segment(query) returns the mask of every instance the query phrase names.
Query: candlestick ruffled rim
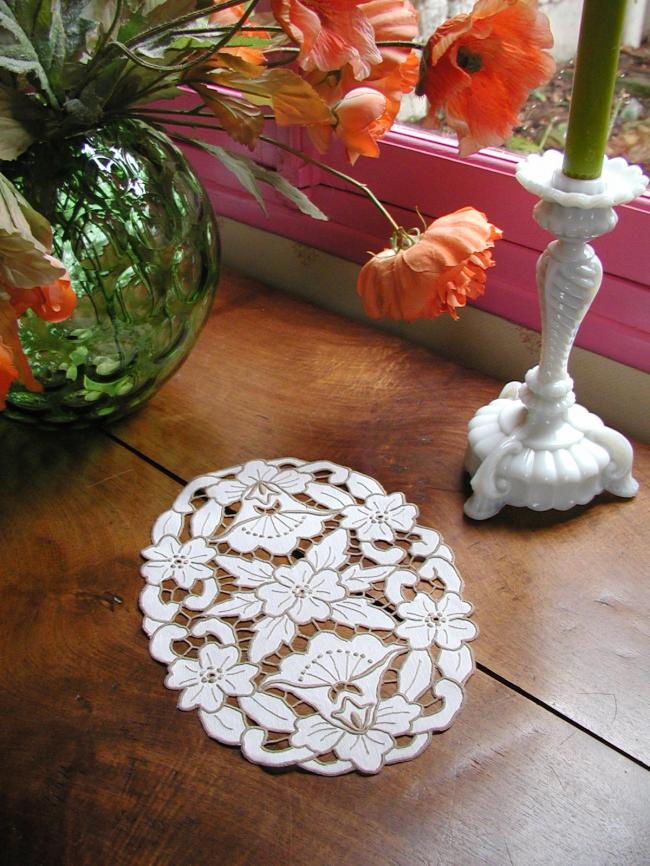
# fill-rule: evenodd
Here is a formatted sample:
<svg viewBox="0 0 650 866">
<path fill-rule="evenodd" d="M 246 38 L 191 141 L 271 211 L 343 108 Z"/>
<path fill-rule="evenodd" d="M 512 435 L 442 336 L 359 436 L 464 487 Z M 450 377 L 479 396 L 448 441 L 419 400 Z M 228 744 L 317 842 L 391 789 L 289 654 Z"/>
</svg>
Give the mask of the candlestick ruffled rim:
<svg viewBox="0 0 650 866">
<path fill-rule="evenodd" d="M 638 165 L 631 165 L 622 157 L 604 158 L 601 178 L 603 189 L 591 192 L 587 191 L 582 192 L 559 189 L 556 180 L 558 173 L 561 173 L 564 155 L 561 151 L 549 150 L 542 154 L 532 154 L 518 164 L 516 171 L 517 180 L 528 191 L 539 196 L 545 201 L 557 203 L 563 206 L 585 209 L 606 208 L 630 202 L 643 193 L 648 185 L 648 179 Z M 582 183 L 591 184 L 591 181 L 584 182 L 576 181 L 576 186 Z"/>
</svg>

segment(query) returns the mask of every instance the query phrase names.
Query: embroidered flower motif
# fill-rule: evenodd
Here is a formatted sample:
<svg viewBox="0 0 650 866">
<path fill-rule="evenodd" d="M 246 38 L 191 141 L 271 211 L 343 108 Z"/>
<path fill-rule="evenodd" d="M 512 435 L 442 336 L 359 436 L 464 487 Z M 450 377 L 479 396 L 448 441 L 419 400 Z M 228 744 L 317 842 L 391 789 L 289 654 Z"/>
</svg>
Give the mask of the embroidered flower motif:
<svg viewBox="0 0 650 866">
<path fill-rule="evenodd" d="M 375 319 L 384 316 L 399 320 L 412 321 L 418 318 L 434 318 L 447 311 L 454 319 L 458 319 L 457 308 L 464 307 L 468 299 L 476 299 L 484 293 L 487 269 L 493 266 L 491 250 L 495 241 L 501 238 L 502 232 L 488 221 L 483 213 L 468 207 L 436 219 L 416 239 L 401 228 L 392 248 L 383 250 L 364 265 L 359 275 L 357 290 L 363 300 L 366 313 Z"/>
<path fill-rule="evenodd" d="M 247 462 L 233 479 L 221 479 L 207 489 L 208 494 L 221 505 L 228 506 L 240 499 L 246 499 L 265 507 L 273 507 L 281 493 L 295 494 L 304 492 L 306 485 L 313 479 L 309 473 L 302 473 L 296 468 L 283 469 L 261 460 Z"/>
<path fill-rule="evenodd" d="M 221 538 L 240 553 L 247 553 L 261 547 L 273 554 L 285 555 L 292 551 L 301 539 L 314 537 L 322 531 L 324 521 L 329 517 L 329 513 L 312 507 L 295 498 L 294 494 L 304 492 L 307 485 L 313 481 L 312 476 L 293 468 L 281 469 L 264 461 L 257 460 L 248 462 L 234 479 L 222 479 L 206 488 L 207 494 L 223 507 L 240 500 L 240 507 L 231 526 Z"/>
<path fill-rule="evenodd" d="M 169 673 L 165 681 L 166 687 L 183 690 L 178 701 L 179 708 L 187 710 L 198 707 L 208 712 L 215 712 L 220 709 L 224 702 L 225 696 L 246 696 L 254 694 L 254 686 L 250 680 L 259 672 L 255 665 L 239 663 L 239 650 L 231 646 L 222 648 L 214 644 L 208 644 L 198 649 L 198 660 L 176 659 L 169 667 Z"/>
<path fill-rule="evenodd" d="M 444 108 L 447 123 L 459 134 L 459 154 L 464 157 L 484 147 L 502 144 L 511 134 L 519 111 L 527 98 L 530 90 L 546 82 L 555 70 L 554 61 L 546 50 L 552 47 L 553 41 L 548 20 L 538 9 L 537 0 L 478 0 L 471 13 L 448 19 L 430 38 L 422 56 L 421 77 L 416 92 L 428 97 L 431 121 L 437 125 L 436 112 Z"/>
<path fill-rule="evenodd" d="M 347 533 L 342 529 L 338 529 L 318 543 L 309 548 L 303 559 L 293 565 L 274 567 L 268 562 L 223 556 L 217 558 L 218 565 L 235 577 L 238 587 L 252 587 L 254 592 L 235 592 L 226 600 L 215 605 L 206 612 L 205 616 L 236 617 L 242 620 L 252 620 L 263 614 L 253 625 L 254 636 L 248 650 L 250 659 L 256 662 L 276 651 L 282 643 L 289 644 L 295 637 L 298 625 L 329 619 L 349 627 L 360 625 L 392 631 L 396 623 L 387 613 L 366 598 L 350 597 L 347 586 L 349 581 L 351 590 L 359 584 L 356 569 L 348 569 L 341 575 L 336 571 L 346 560 Z"/>
<path fill-rule="evenodd" d="M 319 715 L 315 715 L 299 719 L 296 725 L 296 731 L 289 740 L 293 747 L 307 747 L 317 755 L 332 751 L 341 759 L 350 761 L 360 772 L 375 773 L 383 766 L 385 755 L 395 747 L 395 737 L 408 733 L 411 722 L 420 715 L 421 709 L 417 704 L 409 703 L 399 694 L 371 706 L 361 708 L 351 699 L 346 697 L 341 711 L 340 724 L 335 724 Z"/>
<path fill-rule="evenodd" d="M 470 604 L 462 600 L 457 593 L 445 593 L 437 603 L 426 594 L 418 593 L 412 601 L 404 602 L 398 606 L 397 613 L 404 621 L 397 626 L 396 635 L 407 640 L 413 649 L 425 649 L 434 643 L 443 650 L 458 650 L 465 641 L 472 640 L 476 635 L 476 628 L 472 622 L 464 618 L 473 609 Z"/>
<path fill-rule="evenodd" d="M 295 624 L 304 624 L 313 620 L 324 620 L 330 615 L 329 603 L 343 599 L 346 594 L 336 572 L 330 569 L 315 571 L 308 561 L 303 560 L 292 566 L 281 566 L 275 569 L 273 581 L 260 586 L 256 591 L 256 595 L 264 603 L 263 612 L 272 617 L 287 615 Z"/>
<path fill-rule="evenodd" d="M 407 702 L 401 694 L 382 700 L 380 693 L 380 682 L 389 664 L 401 648 L 384 646 L 374 635 L 358 635 L 348 641 L 330 633 L 322 633 L 311 640 L 305 653 L 295 653 L 281 662 L 279 673 L 265 678 L 264 685 L 289 691 L 314 708 L 318 714 L 299 719 L 290 740 L 292 747 L 307 747 L 317 755 L 332 751 L 343 760 L 349 760 L 362 772 L 373 773 L 379 770 L 387 753 L 395 746 L 395 737 L 408 732 L 412 721 L 421 714 L 421 706 Z"/>
<path fill-rule="evenodd" d="M 357 536 L 360 541 L 375 541 L 379 540 L 389 542 L 394 541 L 396 531 L 408 532 L 413 526 L 417 515 L 417 508 L 413 505 L 406 503 L 403 494 L 398 493 L 388 495 L 376 494 L 369 495 L 362 506 L 355 505 L 344 508 L 340 526 L 356 530 Z"/>
<path fill-rule="evenodd" d="M 208 546 L 203 538 L 195 538 L 183 544 L 173 536 L 166 535 L 162 537 L 158 544 L 149 547 L 142 551 L 142 556 L 149 560 L 141 569 L 141 573 L 150 584 L 158 585 L 168 578 L 172 578 L 179 586 L 185 589 L 190 589 L 196 580 L 200 580 L 213 576 L 213 570 L 205 564 L 215 557 L 215 551 Z"/>
</svg>

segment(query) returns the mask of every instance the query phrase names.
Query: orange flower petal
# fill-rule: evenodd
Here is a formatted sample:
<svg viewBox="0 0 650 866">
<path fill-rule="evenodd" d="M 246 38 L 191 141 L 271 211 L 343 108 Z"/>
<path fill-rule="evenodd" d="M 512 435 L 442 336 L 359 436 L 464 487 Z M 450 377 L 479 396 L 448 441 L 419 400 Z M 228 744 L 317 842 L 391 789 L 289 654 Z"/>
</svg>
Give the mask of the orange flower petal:
<svg viewBox="0 0 650 866">
<path fill-rule="evenodd" d="M 416 10 L 410 0 L 371 0 L 359 6 L 367 17 L 373 29 L 376 42 L 412 41 L 418 37 L 418 18 Z M 409 47 L 391 46 L 379 46 L 382 57 L 383 64 L 389 63 L 395 65 L 403 63 L 410 52 Z"/>
<path fill-rule="evenodd" d="M 277 21 L 301 48 L 298 58 L 299 65 L 306 71 L 339 69 L 349 63 L 353 70 L 355 77 L 359 80 L 369 76 L 372 66 L 381 62 L 381 55 L 375 43 L 374 31 L 366 15 L 355 0 L 272 0 L 272 10 Z"/>
<path fill-rule="evenodd" d="M 29 289 L 15 289 L 7 286 L 11 303 L 17 317 L 30 308 L 43 320 L 53 322 L 59 322 L 68 318 L 76 308 L 77 296 L 71 286 L 69 275 L 64 276 L 47 285 L 39 286 Z M 56 260 L 49 256 L 53 265 L 61 265 Z"/>
<path fill-rule="evenodd" d="M 445 110 L 447 122 L 459 136 L 460 155 L 465 156 L 483 147 L 503 143 L 511 134 L 519 112 L 531 90 L 549 79 L 556 66 L 546 50 L 554 44 L 547 19 L 537 8 L 537 0 L 479 0 L 470 14 L 458 16 L 446 22 L 431 36 L 423 55 L 422 70 L 417 92 L 426 95 L 429 101 L 431 119 L 435 122 L 435 113 L 440 109 Z"/>
<path fill-rule="evenodd" d="M 349 92 L 337 106 L 335 110 L 338 122 L 335 131 L 337 136 L 343 140 L 350 162 L 354 163 L 359 155 L 376 156 L 380 153 L 376 141 L 387 130 L 386 119 L 387 100 L 385 96 L 377 90 L 367 87 L 360 87 Z"/>
<path fill-rule="evenodd" d="M 397 65 L 390 61 L 384 61 L 372 70 L 371 74 L 364 82 L 364 86 L 360 87 L 350 68 L 346 67 L 341 74 L 324 76 L 320 73 L 312 73 L 308 79 L 326 103 L 335 106 L 335 114 L 339 116 L 342 105 L 345 109 L 351 94 L 373 90 L 381 98 L 365 96 L 367 106 L 374 105 L 361 139 L 344 125 L 337 125 L 337 135 L 345 141 L 350 162 L 354 164 L 359 155 L 375 157 L 379 155 L 379 148 L 376 143 L 392 126 L 397 116 L 403 94 L 413 90 L 418 76 L 419 58 L 413 50 Z M 309 126 L 310 137 L 321 153 L 326 151 L 331 139 L 332 129 L 330 125 Z M 383 104 L 383 110 L 378 110 Z"/>
<path fill-rule="evenodd" d="M 24 353 L 19 339 L 16 313 L 10 301 L 0 297 L 0 343 L 5 351 L 11 354 L 12 367 L 16 372 L 16 377 L 24 386 L 33 391 L 42 391 L 42 385 L 34 379 L 27 358 Z M 5 381 L 11 372 L 5 361 Z"/>
<path fill-rule="evenodd" d="M 384 316 L 409 321 L 422 317 L 433 318 L 447 311 L 453 318 L 457 318 L 457 308 L 465 306 L 467 299 L 475 299 L 483 293 L 486 281 L 486 269 L 493 266 L 491 251 L 495 241 L 502 236 L 502 232 L 486 220 L 485 215 L 473 208 L 467 207 L 435 220 L 419 237 L 415 244 L 403 250 L 387 249 L 375 256 L 361 268 L 357 288 L 369 316 L 376 318 Z"/>
<path fill-rule="evenodd" d="M 262 65 L 266 62 L 264 54 L 260 49 L 246 46 L 226 46 L 220 48 L 220 52 L 239 57 L 243 60 L 254 65 Z M 235 24 L 241 19 L 245 12 L 246 4 L 241 3 L 231 7 L 212 13 L 209 17 L 209 22 L 215 24 Z M 266 39 L 269 38 L 269 32 L 262 29 L 258 31 L 246 31 L 245 35 L 249 37 Z"/>
</svg>

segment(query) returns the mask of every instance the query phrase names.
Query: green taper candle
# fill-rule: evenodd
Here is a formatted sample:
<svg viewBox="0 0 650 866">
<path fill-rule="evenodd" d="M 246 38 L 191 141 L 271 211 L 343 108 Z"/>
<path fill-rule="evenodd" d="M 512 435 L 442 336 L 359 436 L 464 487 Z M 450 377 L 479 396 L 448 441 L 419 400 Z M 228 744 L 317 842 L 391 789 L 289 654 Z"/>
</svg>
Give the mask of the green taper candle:
<svg viewBox="0 0 650 866">
<path fill-rule="evenodd" d="M 563 170 L 567 176 L 578 179 L 594 179 L 600 176 L 607 142 L 626 4 L 626 0 L 584 0 L 582 17 L 572 93 Z"/>
</svg>

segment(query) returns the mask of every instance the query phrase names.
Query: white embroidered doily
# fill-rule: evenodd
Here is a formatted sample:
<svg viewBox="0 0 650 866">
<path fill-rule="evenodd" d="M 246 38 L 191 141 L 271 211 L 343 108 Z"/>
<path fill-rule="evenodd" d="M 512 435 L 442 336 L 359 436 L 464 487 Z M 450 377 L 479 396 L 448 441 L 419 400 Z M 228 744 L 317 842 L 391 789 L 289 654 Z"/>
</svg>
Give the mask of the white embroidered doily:
<svg viewBox="0 0 650 866">
<path fill-rule="evenodd" d="M 474 669 L 472 653 L 465 643 L 477 636 L 469 604 L 461 599 L 462 582 L 450 552 L 437 531 L 417 525 L 417 508 L 366 475 L 326 461 L 308 463 L 288 458 L 268 461 L 258 460 L 193 479 L 155 523 L 152 544 L 143 551 L 142 574 L 147 582 L 140 599 L 152 657 L 169 665 L 165 686 L 179 691 L 178 708 L 196 709 L 207 734 L 220 742 L 240 746 L 248 760 L 272 767 L 296 765 L 316 773 L 334 775 L 354 770 L 375 774 L 384 764 L 413 759 L 426 747 L 432 733 L 447 728 L 463 702 L 463 685 Z"/>
</svg>

